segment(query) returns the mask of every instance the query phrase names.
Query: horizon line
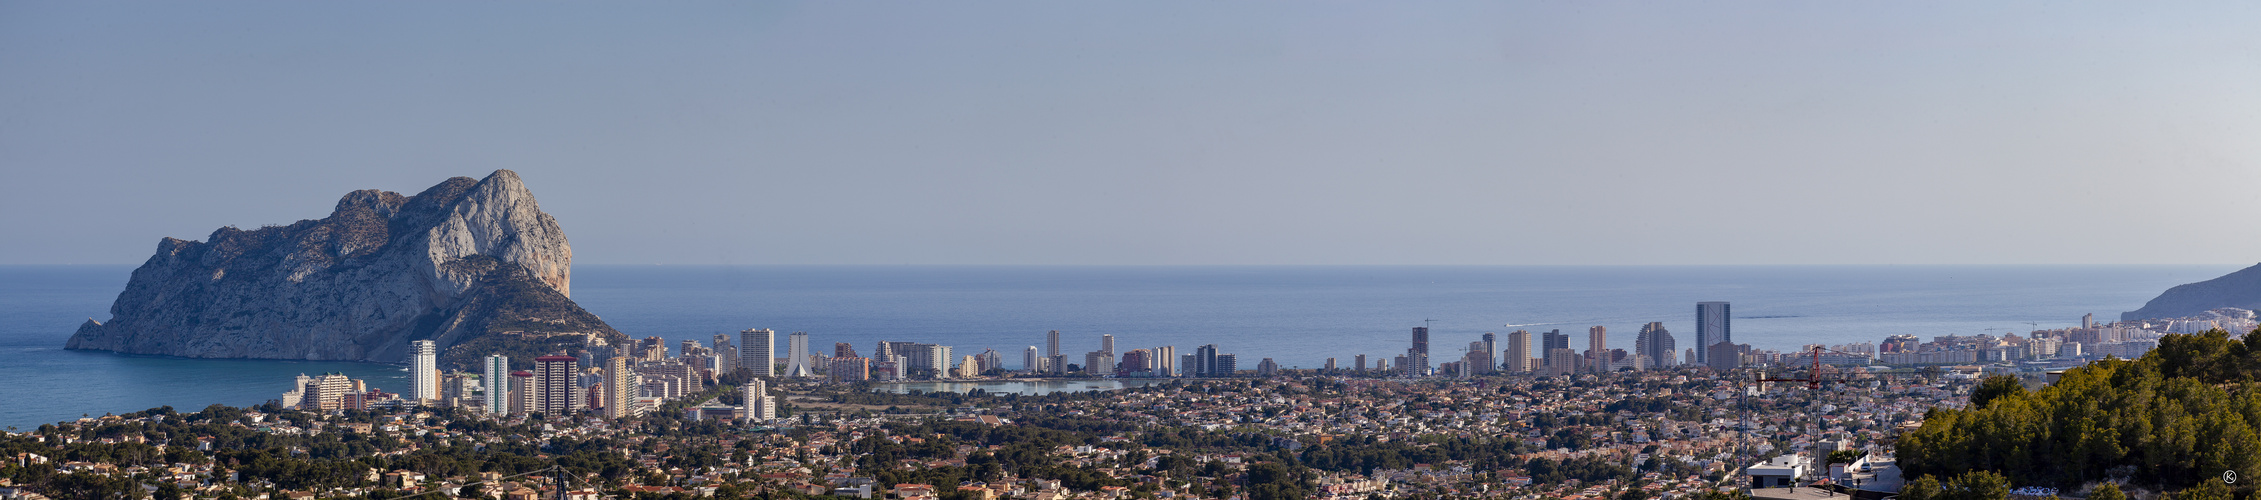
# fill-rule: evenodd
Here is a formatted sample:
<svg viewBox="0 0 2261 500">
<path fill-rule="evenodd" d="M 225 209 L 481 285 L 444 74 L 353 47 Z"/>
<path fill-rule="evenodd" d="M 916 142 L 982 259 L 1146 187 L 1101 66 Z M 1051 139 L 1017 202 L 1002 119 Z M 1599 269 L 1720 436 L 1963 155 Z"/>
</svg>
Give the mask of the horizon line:
<svg viewBox="0 0 2261 500">
<path fill-rule="evenodd" d="M 601 268 L 811 268 L 1006 268 L 1030 269 L 1051 268 L 1147 268 L 1152 269 L 1175 268 L 1428 268 L 1436 269 L 1455 268 L 1732 268 L 1992 268 L 2169 267 L 2261 267 L 2261 263 L 1898 263 L 1629 263 L 1577 264 L 1538 263 L 1534 264 L 1473 264 L 1459 263 L 1437 264 L 1312 264 L 1306 263 L 1272 264 L 1222 263 L 1198 264 L 1048 263 L 1040 264 L 966 263 L 672 263 L 577 263 L 576 267 Z M 137 268 L 145 263 L 0 263 L 0 268 L 99 268 L 104 267 Z"/>
</svg>

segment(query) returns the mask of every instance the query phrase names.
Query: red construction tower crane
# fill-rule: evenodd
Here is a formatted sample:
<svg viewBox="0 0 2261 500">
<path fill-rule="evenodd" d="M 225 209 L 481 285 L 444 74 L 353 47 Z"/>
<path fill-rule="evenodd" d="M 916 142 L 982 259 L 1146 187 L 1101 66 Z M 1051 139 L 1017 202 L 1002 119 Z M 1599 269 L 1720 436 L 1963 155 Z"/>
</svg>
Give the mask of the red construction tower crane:
<svg viewBox="0 0 2261 500">
<path fill-rule="evenodd" d="M 1817 346 L 1811 349 L 1811 363 L 1808 373 L 1802 378 L 1766 378 L 1764 372 L 1755 372 L 1756 382 L 1803 382 L 1809 385 L 1809 389 L 1819 389 L 1821 383 L 1825 380 L 1821 377 L 1819 357 L 1824 351 L 1841 354 L 1852 355 L 1856 354 L 1832 350 Z"/>
</svg>

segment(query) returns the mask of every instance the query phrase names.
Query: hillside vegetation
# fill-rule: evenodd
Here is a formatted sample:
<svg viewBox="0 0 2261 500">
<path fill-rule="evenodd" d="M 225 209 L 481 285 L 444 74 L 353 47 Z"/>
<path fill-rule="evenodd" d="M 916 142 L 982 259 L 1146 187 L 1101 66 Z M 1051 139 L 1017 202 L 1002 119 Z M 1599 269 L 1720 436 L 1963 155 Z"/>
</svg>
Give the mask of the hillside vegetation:
<svg viewBox="0 0 2261 500">
<path fill-rule="evenodd" d="M 2031 393 L 2007 377 L 1985 380 L 1966 409 L 1933 408 L 1920 428 L 1902 436 L 1897 450 L 1907 477 L 1930 475 L 1948 477 L 1977 469 L 1998 472 L 2019 486 L 2053 486 L 2070 490 L 2098 481 L 2113 480 L 2154 489 L 2187 490 L 2205 484 L 2205 490 L 2219 490 L 2224 472 L 2233 470 L 2242 480 L 2232 486 L 2240 495 L 2252 495 L 2251 480 L 2261 480 L 2261 379 L 2261 335 L 2247 335 L 2240 341 L 2219 330 L 2195 335 L 2170 335 L 2161 339 L 2159 347 L 2137 360 L 2108 359 L 2066 372 L 2058 381 Z"/>
</svg>

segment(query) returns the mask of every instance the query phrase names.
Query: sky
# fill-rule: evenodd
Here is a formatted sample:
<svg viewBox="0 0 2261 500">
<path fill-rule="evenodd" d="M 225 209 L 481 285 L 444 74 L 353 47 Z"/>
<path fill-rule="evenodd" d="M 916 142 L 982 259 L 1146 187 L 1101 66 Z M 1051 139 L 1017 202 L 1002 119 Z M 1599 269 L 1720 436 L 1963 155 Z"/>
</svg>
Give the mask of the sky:
<svg viewBox="0 0 2261 500">
<path fill-rule="evenodd" d="M 1135 2 L 522 3 L 518 2 L 0 2 L 0 257 L 0 264 L 136 264 L 165 236 L 200 240 L 219 226 L 256 227 L 324 216 L 345 192 L 372 187 L 412 194 L 447 178 L 514 169 L 566 230 L 579 264 L 1438 265 L 1921 264 L 2219 264 L 2261 261 L 2261 195 L 2261 6 L 2250 2 Z"/>
</svg>

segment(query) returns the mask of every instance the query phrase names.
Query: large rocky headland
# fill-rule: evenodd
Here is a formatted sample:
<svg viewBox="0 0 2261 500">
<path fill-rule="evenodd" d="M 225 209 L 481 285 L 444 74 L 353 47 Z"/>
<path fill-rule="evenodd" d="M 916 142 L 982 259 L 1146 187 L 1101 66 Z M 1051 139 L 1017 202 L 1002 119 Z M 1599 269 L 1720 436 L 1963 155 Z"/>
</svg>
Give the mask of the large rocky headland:
<svg viewBox="0 0 2261 500">
<path fill-rule="evenodd" d="M 615 343 L 626 337 L 570 300 L 571 249 L 556 220 L 541 210 L 516 173 L 501 169 L 482 179 L 454 177 L 412 196 L 377 190 L 352 191 L 339 200 L 328 217 L 250 230 L 222 227 L 200 242 L 165 237 L 111 305 L 109 321 L 87 320 L 69 340 L 66 348 L 187 357 L 404 362 L 414 340 L 435 340 L 442 349 L 441 366 L 468 369 L 485 354 L 504 353 L 522 363 L 534 355 L 579 346 L 592 337 Z"/>
<path fill-rule="evenodd" d="M 2122 313 L 2122 321 L 2131 321 L 2149 319 L 2191 317 L 2200 315 L 2207 311 L 2220 308 L 2235 308 L 2261 311 L 2261 264 L 2252 266 L 2214 279 L 2172 287 L 2137 310 Z"/>
</svg>

